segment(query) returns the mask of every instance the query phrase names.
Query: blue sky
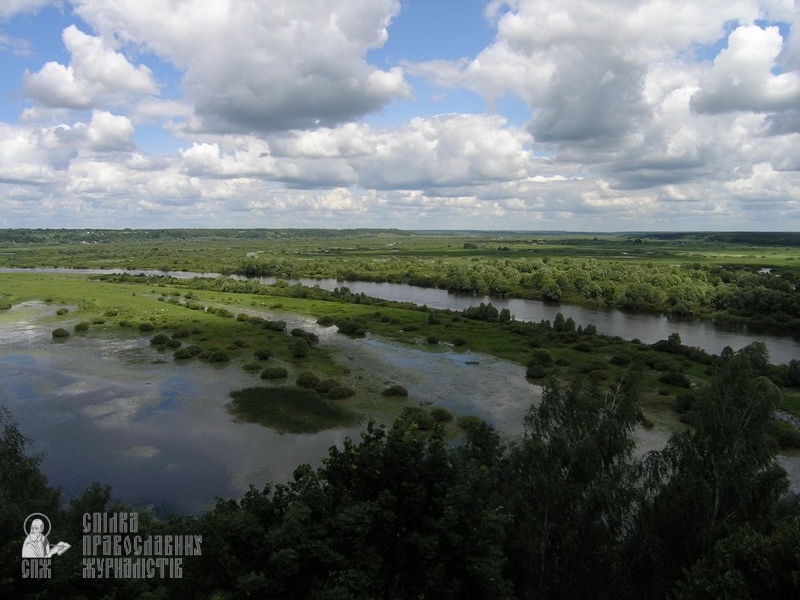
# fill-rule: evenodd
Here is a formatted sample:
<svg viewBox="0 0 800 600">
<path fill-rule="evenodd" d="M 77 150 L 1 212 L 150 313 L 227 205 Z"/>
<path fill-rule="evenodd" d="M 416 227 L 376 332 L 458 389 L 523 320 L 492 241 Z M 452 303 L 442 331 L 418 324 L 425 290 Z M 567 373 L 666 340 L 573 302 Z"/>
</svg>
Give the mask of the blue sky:
<svg viewBox="0 0 800 600">
<path fill-rule="evenodd" d="M 387 227 L 436 229 L 687 230 L 794 230 L 800 226 L 800 49 L 797 0 L 325 0 L 252 2 L 195 0 L 6 0 L 0 12 L 0 227 Z"/>
</svg>

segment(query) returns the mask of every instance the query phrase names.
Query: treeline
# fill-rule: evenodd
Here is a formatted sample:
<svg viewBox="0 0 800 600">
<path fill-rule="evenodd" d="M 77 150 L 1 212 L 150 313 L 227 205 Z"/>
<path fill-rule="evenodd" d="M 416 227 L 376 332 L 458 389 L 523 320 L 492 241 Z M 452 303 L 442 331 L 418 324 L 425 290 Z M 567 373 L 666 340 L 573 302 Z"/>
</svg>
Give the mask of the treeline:
<svg viewBox="0 0 800 600">
<path fill-rule="evenodd" d="M 608 306 L 625 309 L 735 319 L 800 328 L 800 296 L 795 275 L 790 271 L 759 272 L 753 269 L 686 264 L 679 266 L 634 262 L 565 259 L 554 262 L 546 258 L 449 260 L 437 259 L 392 258 L 382 261 L 351 259 L 344 261 L 282 257 L 246 259 L 238 273 L 247 277 L 270 276 L 281 278 L 329 278 L 398 283 L 446 289 L 458 292 L 537 299 L 545 301 Z"/>
<path fill-rule="evenodd" d="M 85 512 L 131 510 L 123 506 L 111 506 L 109 489 L 96 485 L 65 506 L 40 474 L 37 459 L 25 455 L 25 440 L 7 414 L 3 418 L 0 446 L 0 570 L 0 593 L 3 597 L 230 598 L 459 598 L 625 599 L 780 598 L 796 597 L 800 575 L 800 501 L 787 491 L 787 478 L 764 439 L 779 391 L 767 380 L 756 375 L 767 359 L 757 345 L 737 352 L 725 351 L 712 383 L 702 391 L 694 430 L 672 436 L 664 450 L 636 459 L 634 429 L 643 419 L 637 407 L 638 381 L 634 371 L 616 383 L 599 387 L 584 381 L 546 386 L 541 402 L 527 413 L 524 437 L 506 446 L 492 427 L 477 420 L 461 445 L 446 444 L 440 429 L 422 433 L 410 411 L 388 428 L 369 426 L 359 440 L 331 448 L 321 467 L 299 466 L 288 483 L 251 490 L 240 500 L 221 500 L 200 516 L 174 516 L 160 522 L 145 512 L 140 528 L 146 533 L 202 534 L 202 556 L 186 557 L 181 580 L 81 580 L 80 544 L 54 560 L 52 580 L 22 580 L 19 571 L 22 522 L 34 510 L 50 515 L 60 540 L 80 540 L 80 516 Z"/>
<path fill-rule="evenodd" d="M 37 229 L 0 229 L 0 244 L 58 244 L 81 243 L 123 243 L 135 241 L 149 242 L 159 242 L 212 239 L 240 239 L 269 240 L 322 238 L 332 239 L 390 233 L 394 235 L 412 235 L 396 229 L 227 229 L 103 229 L 57 229 L 39 228 Z"/>
</svg>

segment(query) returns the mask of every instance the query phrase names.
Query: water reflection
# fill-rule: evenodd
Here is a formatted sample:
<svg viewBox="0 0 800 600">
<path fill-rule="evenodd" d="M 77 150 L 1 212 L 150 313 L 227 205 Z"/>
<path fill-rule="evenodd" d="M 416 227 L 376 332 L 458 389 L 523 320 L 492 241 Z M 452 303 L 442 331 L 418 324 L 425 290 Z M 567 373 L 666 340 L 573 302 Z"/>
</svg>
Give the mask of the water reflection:
<svg viewBox="0 0 800 600">
<path fill-rule="evenodd" d="M 177 365 L 149 344 L 147 337 L 73 336 L 65 344 L 54 344 L 45 327 L 32 328 L 33 316 L 23 323 L 7 319 L 0 323 L 0 399 L 11 411 L 24 433 L 35 440 L 34 450 L 47 453 L 42 468 L 50 482 L 62 488 L 66 498 L 79 494 L 94 481 L 111 484 L 115 498 L 136 504 L 152 504 L 158 511 L 196 512 L 219 497 L 240 497 L 249 486 L 288 480 L 299 463 L 318 465 L 330 446 L 341 444 L 346 436 L 357 439 L 364 425 L 303 435 L 283 435 L 259 425 L 235 423 L 225 409 L 230 391 L 262 382 L 235 365 L 215 369 L 197 362 Z M 505 431 L 519 431 L 522 416 L 539 390 L 524 379 L 524 368 L 489 357 L 448 352 L 434 354 L 373 339 L 351 340 L 299 317 L 286 319 L 292 327 L 301 325 L 319 331 L 322 343 L 332 345 L 355 377 L 371 383 L 376 398 L 387 380 L 407 385 L 412 401 L 432 401 L 458 413 L 479 414 Z M 12 308 L 10 312 L 35 313 L 35 302 Z M 50 311 L 42 304 L 40 314 Z"/>
</svg>

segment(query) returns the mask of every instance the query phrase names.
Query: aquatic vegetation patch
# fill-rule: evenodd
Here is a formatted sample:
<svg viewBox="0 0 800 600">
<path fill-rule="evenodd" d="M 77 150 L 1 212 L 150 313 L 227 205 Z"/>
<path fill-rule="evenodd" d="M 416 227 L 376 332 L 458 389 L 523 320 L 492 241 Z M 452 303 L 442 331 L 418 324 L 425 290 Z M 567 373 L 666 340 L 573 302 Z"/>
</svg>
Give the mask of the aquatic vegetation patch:
<svg viewBox="0 0 800 600">
<path fill-rule="evenodd" d="M 292 386 L 277 386 L 273 387 L 251 387 L 231 392 L 232 401 L 227 404 L 227 409 L 237 420 L 260 424 L 283 433 L 314 433 L 326 429 L 355 425 L 359 420 L 357 415 L 350 410 L 322 398 L 316 391 Z"/>
</svg>

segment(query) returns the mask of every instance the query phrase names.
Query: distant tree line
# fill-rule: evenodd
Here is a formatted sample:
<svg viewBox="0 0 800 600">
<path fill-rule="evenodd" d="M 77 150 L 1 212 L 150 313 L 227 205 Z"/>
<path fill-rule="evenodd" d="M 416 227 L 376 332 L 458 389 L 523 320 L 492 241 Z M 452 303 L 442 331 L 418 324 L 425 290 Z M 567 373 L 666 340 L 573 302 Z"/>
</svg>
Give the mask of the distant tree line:
<svg viewBox="0 0 800 600">
<path fill-rule="evenodd" d="M 539 299 L 543 301 L 618 307 L 622 309 L 723 318 L 800 328 L 800 295 L 795 274 L 789 270 L 776 270 L 767 274 L 753 269 L 685 264 L 681 266 L 634 262 L 565 259 L 556 261 L 539 258 L 490 258 L 450 261 L 408 258 L 393 258 L 379 262 L 366 259 L 338 261 L 273 256 L 247 259 L 237 272 L 248 277 L 267 276 L 290 279 L 302 277 L 401 283 L 475 294 Z"/>
<path fill-rule="evenodd" d="M 484 598 L 603 599 L 796 598 L 800 571 L 800 501 L 787 492 L 787 480 L 764 438 L 779 393 L 759 372 L 767 358 L 757 344 L 736 352 L 725 350 L 712 383 L 700 392 L 694 429 L 671 437 L 665 449 L 637 460 L 634 429 L 641 423 L 636 372 L 602 387 L 584 380 L 546 385 L 541 402 L 528 411 L 523 437 L 506 445 L 488 424 L 474 419 L 461 445 L 447 444 L 439 425 L 423 432 L 409 410 L 389 428 L 368 426 L 360 438 L 331 448 L 321 467 L 299 466 L 290 482 L 250 489 L 241 500 L 221 500 L 199 516 L 173 516 L 161 522 L 146 513 L 142 525 L 147 532 L 203 534 L 203 554 L 187 560 L 182 580 L 81 580 L 79 547 L 60 557 L 53 580 L 25 581 L 19 575 L 20 525 L 32 509 L 48 513 L 59 523 L 59 536 L 78 540 L 81 513 L 125 509 L 111 505 L 109 488 L 97 485 L 64 506 L 39 472 L 39 459 L 25 454 L 26 441 L 8 414 L 3 415 L 0 443 L 0 593 L 4 598 L 73 597 L 157 598 Z"/>
</svg>

